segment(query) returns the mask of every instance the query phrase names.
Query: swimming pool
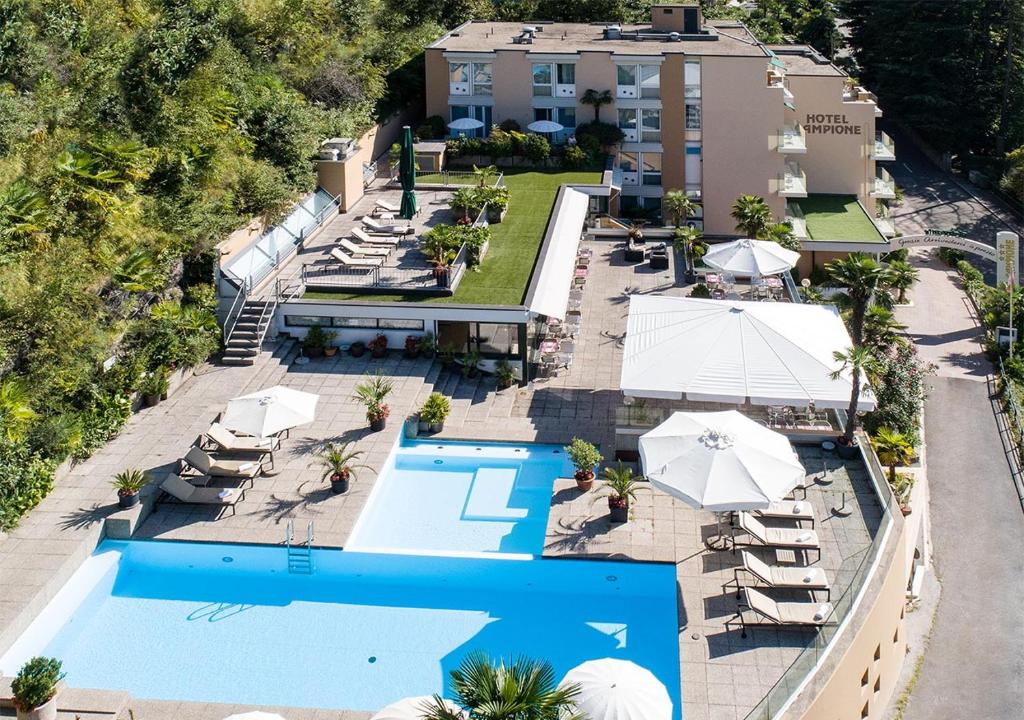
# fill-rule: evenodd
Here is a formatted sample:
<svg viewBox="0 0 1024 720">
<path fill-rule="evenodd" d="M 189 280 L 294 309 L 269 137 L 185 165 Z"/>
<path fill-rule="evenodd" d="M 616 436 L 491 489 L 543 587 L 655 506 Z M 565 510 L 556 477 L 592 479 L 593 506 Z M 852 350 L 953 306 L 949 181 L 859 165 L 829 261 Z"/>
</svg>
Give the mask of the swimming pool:
<svg viewBox="0 0 1024 720">
<path fill-rule="evenodd" d="M 314 550 L 315 574 L 289 575 L 283 547 L 146 541 L 104 541 L 0 662 L 3 674 L 12 675 L 29 656 L 42 653 L 62 659 L 70 686 L 127 690 L 139 698 L 333 708 L 374 711 L 401 697 L 442 692 L 448 673 L 469 652 L 481 648 L 495 657 L 524 655 L 550 660 L 559 676 L 587 659 L 613 657 L 631 660 L 651 670 L 667 686 L 679 719 L 680 698 L 675 566 L 583 560 L 508 560 Z"/>
<path fill-rule="evenodd" d="M 385 466 L 345 548 L 362 551 L 467 554 L 540 555 L 543 549 L 554 479 L 572 476 L 573 470 L 562 447 L 554 445 L 528 444 L 405 441 L 397 446 Z"/>
</svg>

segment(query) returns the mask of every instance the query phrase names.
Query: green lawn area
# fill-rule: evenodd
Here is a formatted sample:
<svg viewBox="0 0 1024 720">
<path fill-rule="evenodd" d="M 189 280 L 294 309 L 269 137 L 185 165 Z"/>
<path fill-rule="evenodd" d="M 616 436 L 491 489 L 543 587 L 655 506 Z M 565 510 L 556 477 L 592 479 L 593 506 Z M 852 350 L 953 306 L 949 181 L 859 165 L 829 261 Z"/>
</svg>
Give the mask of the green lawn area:
<svg viewBox="0 0 1024 720">
<path fill-rule="evenodd" d="M 525 171 L 505 173 L 505 181 L 510 191 L 509 209 L 502 223 L 491 225 L 491 240 L 488 252 L 478 271 L 466 273 L 453 297 L 432 297 L 421 294 L 399 295 L 374 295 L 309 291 L 303 295 L 305 299 L 427 302 L 497 305 L 518 305 L 523 302 L 558 189 L 563 184 L 595 184 L 601 181 L 601 173 L 597 171 Z"/>
<path fill-rule="evenodd" d="M 848 195 L 812 194 L 807 197 L 792 201 L 798 204 L 804 215 L 810 239 L 816 241 L 879 243 L 887 242 L 858 202 L 856 196 Z"/>
</svg>

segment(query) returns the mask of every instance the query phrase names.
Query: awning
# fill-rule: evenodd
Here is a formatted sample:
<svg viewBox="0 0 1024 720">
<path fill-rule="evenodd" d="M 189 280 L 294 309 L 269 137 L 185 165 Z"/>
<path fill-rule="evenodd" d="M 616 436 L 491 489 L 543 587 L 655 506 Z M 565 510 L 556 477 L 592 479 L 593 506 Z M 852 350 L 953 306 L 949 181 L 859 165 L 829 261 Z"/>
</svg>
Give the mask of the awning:
<svg viewBox="0 0 1024 720">
<path fill-rule="evenodd" d="M 532 294 L 528 300 L 528 309 L 532 313 L 564 320 L 574 275 L 578 247 L 589 206 L 589 195 L 565 186 L 552 212 L 539 263 L 539 274 L 534 281 Z"/>
<path fill-rule="evenodd" d="M 806 406 L 812 403 L 818 408 L 847 408 L 851 392 L 851 377 L 848 370 L 835 380 L 829 375 L 841 365 L 833 358 L 834 351 L 847 351 L 853 343 L 835 307 L 826 305 L 710 300 L 676 297 L 632 295 L 630 303 L 620 388 L 628 396 L 740 404 Z M 876 402 L 865 382 L 860 397 L 860 409 L 873 410 Z"/>
</svg>

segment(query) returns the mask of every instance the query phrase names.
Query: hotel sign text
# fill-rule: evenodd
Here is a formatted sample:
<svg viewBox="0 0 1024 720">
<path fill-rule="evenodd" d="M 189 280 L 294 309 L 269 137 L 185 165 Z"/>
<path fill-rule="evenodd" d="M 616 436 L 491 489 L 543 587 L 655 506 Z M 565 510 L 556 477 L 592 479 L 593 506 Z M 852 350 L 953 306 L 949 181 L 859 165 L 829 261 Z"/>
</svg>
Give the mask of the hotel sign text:
<svg viewBox="0 0 1024 720">
<path fill-rule="evenodd" d="M 805 117 L 804 129 L 807 134 L 858 135 L 862 135 L 862 126 L 850 123 L 845 114 L 809 113 Z"/>
</svg>

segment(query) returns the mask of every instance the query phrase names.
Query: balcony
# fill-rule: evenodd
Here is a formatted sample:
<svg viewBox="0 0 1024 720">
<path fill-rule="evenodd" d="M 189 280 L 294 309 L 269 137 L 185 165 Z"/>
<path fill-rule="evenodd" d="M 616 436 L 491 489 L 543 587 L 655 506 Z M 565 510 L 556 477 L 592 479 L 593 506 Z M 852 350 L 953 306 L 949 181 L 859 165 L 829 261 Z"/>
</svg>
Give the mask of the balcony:
<svg viewBox="0 0 1024 720">
<path fill-rule="evenodd" d="M 801 240 L 809 238 L 806 221 L 803 213 L 799 205 L 795 203 L 786 203 L 785 221 L 790 224 L 793 229 L 793 233 L 796 238 Z"/>
<path fill-rule="evenodd" d="M 777 134 L 777 146 L 778 152 L 785 154 L 803 154 L 807 152 L 806 139 L 805 130 L 801 124 L 797 123 L 785 127 Z"/>
<path fill-rule="evenodd" d="M 806 175 L 796 163 L 787 163 L 783 172 L 779 179 L 779 194 L 783 197 L 792 197 L 801 198 L 807 196 L 807 188 Z"/>
<path fill-rule="evenodd" d="M 895 150 L 894 143 L 891 137 L 884 132 L 877 131 L 871 153 L 871 158 L 877 161 L 895 161 Z"/>
<path fill-rule="evenodd" d="M 878 100 L 876 95 L 862 87 L 854 85 L 846 87 L 843 94 L 843 102 L 858 103 L 872 103 L 874 106 L 874 113 L 876 117 L 881 117 L 883 113 L 881 109 L 878 105 Z"/>
<path fill-rule="evenodd" d="M 874 222 L 879 232 L 886 238 L 893 238 L 896 234 L 895 225 L 891 218 L 885 217 L 874 217 Z"/>
<path fill-rule="evenodd" d="M 872 189 L 870 193 L 871 197 L 878 199 L 895 199 L 896 195 L 895 190 L 895 183 L 889 172 L 884 169 L 879 168 L 873 181 Z"/>
</svg>

